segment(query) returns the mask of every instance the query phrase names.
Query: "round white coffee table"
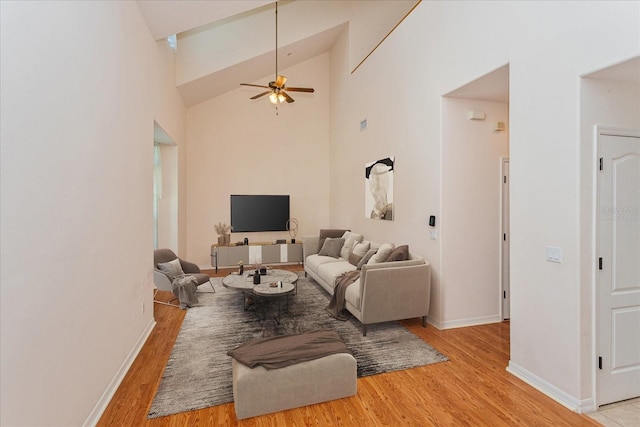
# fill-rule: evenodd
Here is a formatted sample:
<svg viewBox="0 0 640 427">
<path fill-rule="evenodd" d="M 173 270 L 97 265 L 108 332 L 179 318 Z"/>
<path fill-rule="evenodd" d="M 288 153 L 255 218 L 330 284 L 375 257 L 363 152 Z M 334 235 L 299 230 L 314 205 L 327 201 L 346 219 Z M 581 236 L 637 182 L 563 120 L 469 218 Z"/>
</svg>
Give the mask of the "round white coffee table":
<svg viewBox="0 0 640 427">
<path fill-rule="evenodd" d="M 286 282 L 279 281 L 275 282 L 264 282 L 255 286 L 252 293 L 256 296 L 266 298 L 276 298 L 277 304 L 277 314 L 273 318 L 278 324 L 281 313 L 281 303 L 282 297 L 286 298 L 286 310 L 288 313 L 288 305 L 289 295 L 294 292 L 295 287 L 292 283 Z M 267 319 L 267 303 L 263 304 L 264 312 L 264 318 Z"/>
<path fill-rule="evenodd" d="M 287 295 L 291 293 L 297 293 L 297 285 L 298 275 L 290 271 L 277 269 L 268 269 L 266 275 L 260 275 L 261 283 L 257 285 L 253 284 L 253 271 L 246 271 L 241 275 L 234 273 L 225 276 L 222 281 L 223 286 L 229 289 L 237 290 L 243 292 L 244 306 L 245 311 L 248 307 L 247 302 L 247 296 L 255 295 L 262 296 L 280 296 Z M 270 293 L 258 294 L 254 289 L 262 284 L 268 287 L 270 283 L 282 281 L 282 288 L 271 288 L 279 290 L 277 292 L 272 290 Z M 284 289 L 289 289 L 285 292 L 283 292 Z"/>
</svg>

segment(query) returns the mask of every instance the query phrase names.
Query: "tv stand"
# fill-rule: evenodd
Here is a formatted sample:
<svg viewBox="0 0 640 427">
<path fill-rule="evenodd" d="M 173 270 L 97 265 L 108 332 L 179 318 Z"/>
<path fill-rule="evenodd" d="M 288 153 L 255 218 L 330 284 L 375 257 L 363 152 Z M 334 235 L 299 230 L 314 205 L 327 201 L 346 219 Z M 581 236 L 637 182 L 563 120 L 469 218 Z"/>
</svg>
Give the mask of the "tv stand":
<svg viewBox="0 0 640 427">
<path fill-rule="evenodd" d="M 242 261 L 247 269 L 250 264 L 302 263 L 302 242 L 277 244 L 269 242 L 257 242 L 246 245 L 227 245 L 211 244 L 211 264 L 217 273 L 219 267 L 237 267 L 239 262 Z"/>
</svg>

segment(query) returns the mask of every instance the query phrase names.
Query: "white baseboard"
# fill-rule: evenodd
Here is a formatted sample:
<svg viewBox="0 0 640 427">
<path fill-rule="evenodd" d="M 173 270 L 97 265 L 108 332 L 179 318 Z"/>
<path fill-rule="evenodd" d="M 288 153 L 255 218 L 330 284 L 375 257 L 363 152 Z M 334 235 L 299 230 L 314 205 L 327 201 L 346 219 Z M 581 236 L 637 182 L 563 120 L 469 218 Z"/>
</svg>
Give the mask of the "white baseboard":
<svg viewBox="0 0 640 427">
<path fill-rule="evenodd" d="M 88 417 L 83 424 L 83 427 L 92 427 L 96 425 L 112 398 L 133 363 L 150 335 L 156 324 L 156 322 L 153 318 L 141 335 L 138 341 L 127 357 L 123 362 L 116 374 Z"/>
<path fill-rule="evenodd" d="M 582 414 L 591 413 L 597 411 L 597 406 L 596 406 L 594 398 L 590 398 L 588 399 L 584 399 L 580 401 L 580 406 L 577 412 Z"/>
<path fill-rule="evenodd" d="M 441 323 L 438 321 L 434 319 L 429 316 L 427 316 L 427 323 L 430 324 L 436 328 L 440 330 L 442 330 L 443 329 Z"/>
<path fill-rule="evenodd" d="M 489 316 L 463 319 L 448 321 L 439 322 L 439 329 L 450 329 L 464 327 L 481 325 L 494 323 L 498 323 L 502 321 L 500 315 L 493 315 Z"/>
<path fill-rule="evenodd" d="M 518 365 L 512 361 L 509 361 L 507 371 L 556 401 L 571 410 L 578 413 L 589 412 L 589 408 L 594 407 L 593 399 L 586 399 L 582 401 L 567 393 Z"/>
</svg>

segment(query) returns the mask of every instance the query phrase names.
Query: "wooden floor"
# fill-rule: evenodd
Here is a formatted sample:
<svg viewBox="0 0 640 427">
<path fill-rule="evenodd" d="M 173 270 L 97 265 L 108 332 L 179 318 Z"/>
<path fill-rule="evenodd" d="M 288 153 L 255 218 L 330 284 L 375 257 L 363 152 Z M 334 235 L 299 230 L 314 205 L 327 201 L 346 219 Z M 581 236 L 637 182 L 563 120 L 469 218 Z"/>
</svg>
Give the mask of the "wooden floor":
<svg viewBox="0 0 640 427">
<path fill-rule="evenodd" d="M 358 379 L 358 392 L 356 396 L 263 416 L 237 421 L 232 403 L 148 420 L 147 415 L 186 311 L 161 305 L 154 304 L 157 325 L 102 416 L 98 426 L 366 426 L 598 426 L 597 422 L 585 416 L 572 412 L 505 371 L 509 358 L 509 322 L 441 331 L 429 325 L 424 329 L 419 318 L 402 322 L 406 327 L 447 356 L 449 361 L 428 366 L 371 376 Z M 210 270 L 211 276 L 222 276 L 227 273 L 222 270 L 217 274 Z M 300 270 L 299 266 L 292 266 L 291 270 Z"/>
</svg>

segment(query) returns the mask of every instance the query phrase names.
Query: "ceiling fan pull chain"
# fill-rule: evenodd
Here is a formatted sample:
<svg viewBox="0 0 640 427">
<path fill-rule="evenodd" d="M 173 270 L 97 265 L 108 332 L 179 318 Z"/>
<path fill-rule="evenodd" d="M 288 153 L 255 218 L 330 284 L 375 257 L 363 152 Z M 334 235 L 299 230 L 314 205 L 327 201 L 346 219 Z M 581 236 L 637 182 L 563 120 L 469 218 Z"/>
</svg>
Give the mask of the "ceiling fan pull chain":
<svg viewBox="0 0 640 427">
<path fill-rule="evenodd" d="M 276 68 L 275 73 L 275 80 L 277 80 L 278 76 L 278 3 L 276 0 L 275 7 L 275 38 L 275 64 Z"/>
</svg>

